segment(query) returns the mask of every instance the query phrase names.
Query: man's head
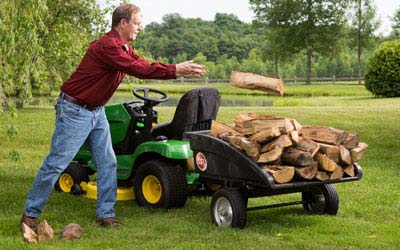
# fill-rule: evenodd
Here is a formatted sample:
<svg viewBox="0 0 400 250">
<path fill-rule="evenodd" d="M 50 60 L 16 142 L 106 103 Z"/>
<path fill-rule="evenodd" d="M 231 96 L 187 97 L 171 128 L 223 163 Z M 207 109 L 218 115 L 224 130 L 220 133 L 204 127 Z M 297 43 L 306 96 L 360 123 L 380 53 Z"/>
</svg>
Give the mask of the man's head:
<svg viewBox="0 0 400 250">
<path fill-rule="evenodd" d="M 126 4 L 122 4 L 115 9 L 112 16 L 112 28 L 114 28 L 125 42 L 130 42 L 135 40 L 138 34 L 142 30 L 141 21 L 141 16 L 140 9 L 137 5 L 130 4 L 124 3 Z"/>
</svg>

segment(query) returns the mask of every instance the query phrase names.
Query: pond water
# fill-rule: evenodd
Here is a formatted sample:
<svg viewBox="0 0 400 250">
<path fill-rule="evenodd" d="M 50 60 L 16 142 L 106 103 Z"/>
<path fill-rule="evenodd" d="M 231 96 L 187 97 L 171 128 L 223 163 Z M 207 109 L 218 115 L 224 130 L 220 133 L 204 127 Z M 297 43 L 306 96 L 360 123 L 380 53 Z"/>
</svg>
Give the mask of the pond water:
<svg viewBox="0 0 400 250">
<path fill-rule="evenodd" d="M 235 107 L 240 106 L 273 106 L 273 101 L 266 96 L 249 96 L 227 95 L 222 95 L 221 98 L 221 106 Z M 159 106 L 170 107 L 175 107 L 178 103 L 182 95 L 180 94 L 171 94 L 169 100 L 163 103 L 159 104 Z M 135 98 L 128 96 L 125 94 L 116 93 L 111 99 L 108 103 L 120 103 L 124 102 L 128 100 L 132 100 Z"/>
<path fill-rule="evenodd" d="M 221 95 L 221 106 L 236 107 L 244 106 L 249 107 L 254 107 L 273 106 L 273 100 L 268 98 L 268 96 L 254 96 L 232 95 Z M 34 97 L 29 103 L 30 106 L 54 106 L 56 99 L 56 97 Z M 136 99 L 130 93 L 122 92 L 116 92 L 108 103 L 109 104 L 117 103 L 121 103 L 132 100 Z M 159 104 L 159 106 L 170 107 L 175 107 L 183 94 L 171 94 L 169 100 L 166 102 Z"/>
</svg>

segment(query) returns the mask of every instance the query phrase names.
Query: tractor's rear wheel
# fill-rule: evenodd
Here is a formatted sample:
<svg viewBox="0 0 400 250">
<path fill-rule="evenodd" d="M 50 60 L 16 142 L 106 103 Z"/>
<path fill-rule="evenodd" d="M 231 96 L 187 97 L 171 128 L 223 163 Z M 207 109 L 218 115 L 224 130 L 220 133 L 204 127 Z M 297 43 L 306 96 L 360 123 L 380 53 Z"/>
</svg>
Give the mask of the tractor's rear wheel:
<svg viewBox="0 0 400 250">
<path fill-rule="evenodd" d="M 162 159 L 158 159 L 154 160 L 148 161 L 139 166 L 134 179 L 134 185 L 135 199 L 138 205 L 154 208 L 179 208 L 185 205 L 187 198 L 187 185 L 185 172 L 180 165 L 174 162 Z"/>
<path fill-rule="evenodd" d="M 69 166 L 62 172 L 54 186 L 57 191 L 75 194 L 81 194 L 80 183 L 84 181 L 88 183 L 89 179 L 90 170 L 83 166 L 79 163 L 75 162 L 71 162 Z"/>
</svg>

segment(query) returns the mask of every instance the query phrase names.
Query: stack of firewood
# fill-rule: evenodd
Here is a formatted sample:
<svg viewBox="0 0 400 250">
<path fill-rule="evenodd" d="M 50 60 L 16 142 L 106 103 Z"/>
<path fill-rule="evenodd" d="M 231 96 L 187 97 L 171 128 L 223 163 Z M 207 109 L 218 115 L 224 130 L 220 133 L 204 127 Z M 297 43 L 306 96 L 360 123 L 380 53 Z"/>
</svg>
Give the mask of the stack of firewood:
<svg viewBox="0 0 400 250">
<path fill-rule="evenodd" d="M 223 140 L 240 150 L 259 164 L 262 169 L 272 175 L 276 183 L 285 183 L 295 180 L 332 180 L 341 178 L 345 176 L 355 176 L 354 166 L 354 162 L 359 161 L 367 149 L 368 145 L 360 141 L 359 136 L 355 133 L 340 130 L 332 127 L 312 126 L 302 126 L 294 119 L 277 117 L 266 115 L 256 115 L 254 112 L 249 114 L 238 114 L 235 118 L 234 124 L 230 125 L 213 121 L 210 134 Z"/>
</svg>

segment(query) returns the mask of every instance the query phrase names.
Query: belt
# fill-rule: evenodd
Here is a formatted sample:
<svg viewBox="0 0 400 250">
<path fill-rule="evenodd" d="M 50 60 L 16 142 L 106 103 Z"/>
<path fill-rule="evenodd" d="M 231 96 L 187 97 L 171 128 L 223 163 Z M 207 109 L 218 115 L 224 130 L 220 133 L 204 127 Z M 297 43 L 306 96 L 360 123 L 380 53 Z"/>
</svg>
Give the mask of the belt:
<svg viewBox="0 0 400 250">
<path fill-rule="evenodd" d="M 62 99 L 77 105 L 81 107 L 90 111 L 92 111 L 100 107 L 90 107 L 82 101 L 74 97 L 68 95 L 68 94 L 61 92 L 59 96 Z"/>
</svg>

